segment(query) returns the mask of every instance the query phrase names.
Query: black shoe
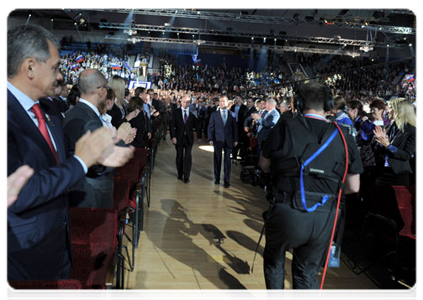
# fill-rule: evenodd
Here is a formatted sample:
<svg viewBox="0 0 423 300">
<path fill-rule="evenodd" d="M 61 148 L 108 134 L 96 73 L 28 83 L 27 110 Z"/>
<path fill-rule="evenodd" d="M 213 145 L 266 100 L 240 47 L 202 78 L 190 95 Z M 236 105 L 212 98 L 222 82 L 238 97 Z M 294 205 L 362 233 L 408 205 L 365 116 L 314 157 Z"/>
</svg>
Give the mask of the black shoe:
<svg viewBox="0 0 423 300">
<path fill-rule="evenodd" d="M 185 183 L 189 183 L 191 181 L 188 179 L 184 179 L 183 182 Z"/>
<path fill-rule="evenodd" d="M 229 182 L 225 182 L 224 185 L 225 188 L 229 188 L 230 187 L 230 183 Z"/>
<path fill-rule="evenodd" d="M 182 180 L 182 175 L 178 175 L 177 179 L 180 180 Z"/>
<path fill-rule="evenodd" d="M 221 183 L 217 180 L 216 179 L 214 183 L 217 185 Z"/>
</svg>

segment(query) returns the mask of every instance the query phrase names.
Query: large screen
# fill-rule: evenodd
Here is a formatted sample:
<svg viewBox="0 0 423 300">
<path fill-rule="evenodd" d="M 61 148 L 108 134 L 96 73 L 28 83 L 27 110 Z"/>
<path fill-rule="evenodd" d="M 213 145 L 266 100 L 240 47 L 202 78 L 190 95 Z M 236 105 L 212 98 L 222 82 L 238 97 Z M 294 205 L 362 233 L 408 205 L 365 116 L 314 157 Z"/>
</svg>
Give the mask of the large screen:
<svg viewBox="0 0 423 300">
<path fill-rule="evenodd" d="M 132 80 L 134 81 L 130 81 L 128 85 L 128 89 L 134 89 L 140 86 L 141 87 L 148 89 L 150 89 L 152 84 L 151 83 L 151 82 L 144 81 L 140 81 Z"/>
</svg>

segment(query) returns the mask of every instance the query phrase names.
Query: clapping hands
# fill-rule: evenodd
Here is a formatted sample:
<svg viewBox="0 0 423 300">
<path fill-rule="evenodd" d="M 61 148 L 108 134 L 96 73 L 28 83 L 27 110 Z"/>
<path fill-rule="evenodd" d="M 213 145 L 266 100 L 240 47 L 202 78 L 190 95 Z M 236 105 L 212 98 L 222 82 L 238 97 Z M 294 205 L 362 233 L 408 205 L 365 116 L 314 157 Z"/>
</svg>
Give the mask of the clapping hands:
<svg viewBox="0 0 423 300">
<path fill-rule="evenodd" d="M 379 143 L 385 147 L 387 147 L 391 144 L 390 143 L 388 136 L 386 134 L 386 130 L 381 128 L 380 126 L 376 126 L 374 131 L 373 132 L 375 136 L 375 140 Z"/>
</svg>

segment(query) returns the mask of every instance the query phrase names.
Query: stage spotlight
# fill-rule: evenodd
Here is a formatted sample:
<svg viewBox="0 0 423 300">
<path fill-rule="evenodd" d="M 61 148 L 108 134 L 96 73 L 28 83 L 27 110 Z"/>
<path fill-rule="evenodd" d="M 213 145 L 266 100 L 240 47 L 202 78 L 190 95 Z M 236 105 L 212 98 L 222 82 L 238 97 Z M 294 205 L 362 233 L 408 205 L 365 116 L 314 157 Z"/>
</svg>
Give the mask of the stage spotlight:
<svg viewBox="0 0 423 300">
<path fill-rule="evenodd" d="M 264 43 L 266 43 L 266 37 L 264 37 L 263 42 Z"/>
<path fill-rule="evenodd" d="M 411 44 L 410 42 L 409 47 L 412 47 L 412 43 Z"/>
</svg>

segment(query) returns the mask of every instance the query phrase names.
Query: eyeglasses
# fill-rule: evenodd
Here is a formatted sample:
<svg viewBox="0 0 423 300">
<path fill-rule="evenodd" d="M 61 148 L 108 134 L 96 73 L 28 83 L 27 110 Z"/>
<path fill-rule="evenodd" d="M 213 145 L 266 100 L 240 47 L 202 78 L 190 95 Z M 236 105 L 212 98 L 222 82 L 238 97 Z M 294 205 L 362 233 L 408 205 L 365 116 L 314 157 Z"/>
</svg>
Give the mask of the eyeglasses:
<svg viewBox="0 0 423 300">
<path fill-rule="evenodd" d="M 97 89 L 105 88 L 107 90 L 111 89 L 110 88 L 110 86 L 106 85 L 101 85 L 103 86 L 98 86 Z"/>
</svg>

